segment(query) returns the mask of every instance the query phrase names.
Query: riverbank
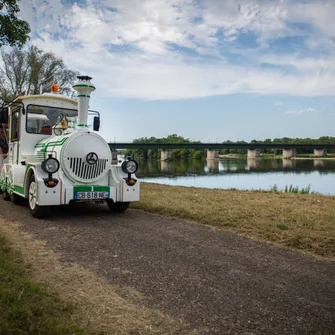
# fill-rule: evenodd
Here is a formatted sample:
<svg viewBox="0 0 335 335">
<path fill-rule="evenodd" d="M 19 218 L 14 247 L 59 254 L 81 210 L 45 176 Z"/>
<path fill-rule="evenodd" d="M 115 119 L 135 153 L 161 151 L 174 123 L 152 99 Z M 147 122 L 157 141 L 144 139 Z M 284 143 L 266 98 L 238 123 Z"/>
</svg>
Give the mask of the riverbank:
<svg viewBox="0 0 335 335">
<path fill-rule="evenodd" d="M 86 335 L 91 334 L 85 329 L 90 328 L 95 335 L 123 335 L 158 334 L 165 335 L 244 334 L 252 332 L 256 334 L 283 334 L 290 330 L 290 334 L 313 333 L 331 334 L 334 325 L 333 300 L 329 292 L 334 292 L 335 286 L 333 279 L 335 275 L 334 262 L 318 259 L 285 249 L 208 227 L 137 210 L 130 210 L 125 213 L 111 213 L 106 205 L 77 204 L 70 207 L 55 208 L 53 216 L 49 219 L 39 220 L 30 217 L 25 206 L 16 206 L 9 202 L 3 202 L 0 223 L 0 232 L 4 232 L 34 268 L 34 278 L 47 283 L 49 288 L 59 292 L 60 297 L 76 306 L 73 320 L 81 320 Z"/>
<path fill-rule="evenodd" d="M 301 157 L 293 157 L 290 159 L 295 160 L 335 160 L 335 157 L 331 156 L 332 157 L 313 157 L 315 156 L 307 157 L 303 156 Z"/>
<path fill-rule="evenodd" d="M 263 191 L 246 191 L 172 186 L 141 182 L 141 201 L 131 204 L 131 208 L 141 209 L 143 210 L 212 226 L 218 229 L 231 231 L 263 241 L 266 241 L 307 252 L 317 256 L 335 259 L 335 197 L 311 194 L 297 194 Z"/>
</svg>

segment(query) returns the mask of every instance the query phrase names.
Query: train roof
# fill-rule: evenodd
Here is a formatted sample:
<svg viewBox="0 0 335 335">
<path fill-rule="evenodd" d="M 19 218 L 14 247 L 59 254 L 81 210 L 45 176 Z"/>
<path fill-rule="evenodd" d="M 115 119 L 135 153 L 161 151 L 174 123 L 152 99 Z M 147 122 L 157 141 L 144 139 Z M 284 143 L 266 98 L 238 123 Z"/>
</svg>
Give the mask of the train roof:
<svg viewBox="0 0 335 335">
<path fill-rule="evenodd" d="M 73 103 L 78 104 L 78 101 L 67 97 L 63 95 L 47 92 L 47 93 L 32 95 L 28 95 L 20 96 L 16 98 L 12 101 L 9 104 L 17 102 L 22 102 L 25 100 L 33 98 L 34 99 L 43 99 L 48 98 L 48 99 L 52 98 L 53 99 L 57 99 L 70 102 Z"/>
</svg>

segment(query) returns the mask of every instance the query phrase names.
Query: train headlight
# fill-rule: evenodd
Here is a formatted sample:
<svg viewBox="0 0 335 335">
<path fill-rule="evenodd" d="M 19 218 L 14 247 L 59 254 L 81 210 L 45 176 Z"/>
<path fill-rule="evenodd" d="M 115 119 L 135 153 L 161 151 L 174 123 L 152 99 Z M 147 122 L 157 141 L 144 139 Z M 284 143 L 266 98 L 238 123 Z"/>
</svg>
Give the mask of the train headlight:
<svg viewBox="0 0 335 335">
<path fill-rule="evenodd" d="M 44 161 L 43 161 L 42 165 L 42 169 L 47 173 L 52 173 L 50 174 L 57 172 L 59 169 L 60 165 L 59 161 L 55 158 L 49 158 Z"/>
<path fill-rule="evenodd" d="M 138 168 L 138 163 L 134 160 L 127 160 L 129 161 L 124 161 L 121 166 L 123 172 L 128 174 L 132 174 L 136 172 Z"/>
</svg>

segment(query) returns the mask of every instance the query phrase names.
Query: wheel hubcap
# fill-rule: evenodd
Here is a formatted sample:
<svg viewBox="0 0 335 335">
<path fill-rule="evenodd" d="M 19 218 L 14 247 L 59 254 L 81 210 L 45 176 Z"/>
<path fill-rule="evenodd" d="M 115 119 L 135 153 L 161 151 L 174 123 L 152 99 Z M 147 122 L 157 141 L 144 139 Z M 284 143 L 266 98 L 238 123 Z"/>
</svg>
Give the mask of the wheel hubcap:
<svg viewBox="0 0 335 335">
<path fill-rule="evenodd" d="M 36 206 L 36 184 L 37 183 L 33 182 L 30 184 L 29 193 L 29 205 L 32 210 L 34 210 Z"/>
</svg>

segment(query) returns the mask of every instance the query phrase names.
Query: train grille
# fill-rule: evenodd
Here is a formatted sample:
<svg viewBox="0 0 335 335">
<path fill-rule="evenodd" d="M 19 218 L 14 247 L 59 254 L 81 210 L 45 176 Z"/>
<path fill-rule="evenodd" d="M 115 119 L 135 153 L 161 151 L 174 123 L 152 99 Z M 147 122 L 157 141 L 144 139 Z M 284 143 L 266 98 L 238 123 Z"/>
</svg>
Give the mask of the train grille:
<svg viewBox="0 0 335 335">
<path fill-rule="evenodd" d="M 68 157 L 69 162 L 70 164 L 70 168 L 73 173 L 73 174 L 82 179 L 88 180 L 97 178 L 100 175 L 105 171 L 107 165 L 108 159 L 98 159 L 98 162 L 94 165 L 90 165 L 88 164 L 81 158 Z"/>
</svg>

